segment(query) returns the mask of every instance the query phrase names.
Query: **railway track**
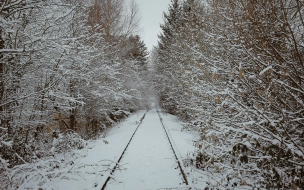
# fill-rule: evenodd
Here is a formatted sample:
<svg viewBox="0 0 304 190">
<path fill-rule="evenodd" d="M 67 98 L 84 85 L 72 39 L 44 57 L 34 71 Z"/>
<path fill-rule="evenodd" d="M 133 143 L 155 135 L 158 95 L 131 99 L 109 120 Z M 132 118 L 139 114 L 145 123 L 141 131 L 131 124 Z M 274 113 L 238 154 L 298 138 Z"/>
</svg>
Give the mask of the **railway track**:
<svg viewBox="0 0 304 190">
<path fill-rule="evenodd" d="M 140 120 L 140 121 L 136 129 L 132 135 L 124 150 L 118 160 L 115 166 L 111 169 L 111 173 L 110 174 L 107 178 L 103 185 L 102 186 L 101 190 L 104 190 L 105 189 L 107 184 L 111 178 L 112 174 L 114 173 L 117 168 L 117 167 L 119 164 L 119 163 L 123 157 L 123 155 L 124 155 L 126 151 L 134 136 L 145 117 L 148 111 L 147 111 Z"/>
<path fill-rule="evenodd" d="M 158 110 L 157 111 L 158 115 L 160 119 L 160 121 L 166 134 L 167 138 L 169 142 L 174 155 L 176 160 L 181 173 L 183 177 L 184 183 L 188 186 L 189 184 L 187 178 L 187 177 L 181 164 L 174 148 L 172 143 L 172 139 L 167 130 L 163 122 L 163 120 Z"/>
<path fill-rule="evenodd" d="M 129 141 L 123 151 L 118 160 L 113 168 L 110 168 L 111 171 L 108 176 L 104 183 L 102 185 L 101 190 L 105 190 L 108 182 L 111 180 L 112 176 L 114 173 L 118 168 L 120 162 L 124 156 L 130 144 L 134 138 L 135 137 L 136 139 L 136 133 L 138 129 L 141 125 L 148 111 L 143 115 L 137 127 Z M 188 187 L 188 182 L 187 177 L 184 171 L 174 148 L 174 146 L 172 142 L 172 139 L 165 126 L 162 118 L 158 110 L 157 109 L 157 113 L 163 129 L 164 129 L 168 142 L 169 140 L 170 147 L 173 152 L 176 162 L 180 171 L 180 173 L 182 176 L 183 183 L 187 185 Z"/>
</svg>

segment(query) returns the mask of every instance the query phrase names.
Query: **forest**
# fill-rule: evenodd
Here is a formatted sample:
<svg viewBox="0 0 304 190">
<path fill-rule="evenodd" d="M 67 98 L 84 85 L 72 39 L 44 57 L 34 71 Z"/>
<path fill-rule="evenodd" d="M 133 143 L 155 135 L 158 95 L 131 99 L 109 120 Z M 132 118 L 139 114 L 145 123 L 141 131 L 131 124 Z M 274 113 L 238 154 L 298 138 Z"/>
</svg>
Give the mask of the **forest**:
<svg viewBox="0 0 304 190">
<path fill-rule="evenodd" d="M 0 184 L 6 184 L 7 174 L 14 166 L 31 162 L 73 149 L 81 149 L 84 145 L 85 140 L 97 138 L 111 126 L 126 117 L 131 113 L 146 106 L 142 96 L 149 96 L 143 93 L 143 89 L 146 84 L 141 78 L 147 71 L 146 61 L 148 53 L 144 43 L 136 33 L 139 28 L 138 7 L 134 0 L 127 4 L 124 0 L 117 0 L 107 1 L 103 0 L 89 1 L 65 0 L 5 0 L 0 2 L 0 136 Z"/>
<path fill-rule="evenodd" d="M 180 1 L 172 0 L 168 12 L 164 14 L 165 23 L 161 26 L 162 33 L 159 37 L 159 45 L 153 50 L 152 55 L 157 75 L 156 81 L 161 107 L 180 118 L 186 127 L 197 131 L 201 137 L 193 143 L 197 148 L 190 161 L 195 167 L 202 170 L 204 174 L 217 179 L 216 187 L 223 187 L 228 190 L 241 185 L 254 188 L 277 189 L 296 189 L 304 186 L 304 11 L 304 2 L 300 0 L 263 0 L 259 1 L 251 0 L 209 0 L 205 1 L 193 0 Z"/>
<path fill-rule="evenodd" d="M 193 140 L 194 152 L 190 152 L 183 165 L 191 167 L 202 175 L 212 179 L 204 189 L 229 189 L 251 187 L 248 189 L 289 189 L 296 190 L 304 187 L 304 0 L 171 0 L 168 10 L 164 14 L 164 23 L 160 26 L 162 31 L 159 35 L 158 45 L 149 53 L 145 44 L 138 34 L 140 17 L 138 6 L 135 1 L 117 0 L 1 0 L 0 5 L 0 184 L 4 184 L 0 189 L 8 189 L 14 182 L 13 177 L 23 170 L 32 171 L 30 167 L 24 165 L 54 158 L 58 154 L 83 149 L 88 141 L 105 136 L 110 128 L 139 110 L 147 110 L 156 95 L 158 101 L 154 103 L 167 113 L 177 116 L 185 129 L 194 132 L 199 138 Z"/>
</svg>

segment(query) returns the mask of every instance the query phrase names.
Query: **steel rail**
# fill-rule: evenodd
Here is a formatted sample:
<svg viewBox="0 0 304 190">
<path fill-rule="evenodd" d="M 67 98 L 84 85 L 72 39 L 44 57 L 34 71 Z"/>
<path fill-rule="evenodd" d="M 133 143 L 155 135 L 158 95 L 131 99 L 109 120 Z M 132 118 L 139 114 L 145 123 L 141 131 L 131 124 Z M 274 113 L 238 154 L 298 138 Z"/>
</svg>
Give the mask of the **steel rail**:
<svg viewBox="0 0 304 190">
<path fill-rule="evenodd" d="M 176 160 L 181 173 L 185 184 L 188 186 L 189 185 L 186 174 L 185 173 L 183 169 L 175 151 L 173 147 L 173 145 L 170 138 L 166 128 L 163 122 L 163 120 L 161 116 L 160 115 L 159 111 L 157 110 L 158 115 L 168 140 L 171 148 L 175 157 Z M 133 134 L 125 148 L 115 166 L 111 171 L 111 172 L 107 179 L 103 185 L 101 189 L 101 190 L 105 190 L 107 184 L 110 180 L 113 177 L 111 177 L 117 168 L 127 149 L 139 127 L 144 119 L 148 110 L 143 116 L 141 119 L 139 124 Z"/>
<path fill-rule="evenodd" d="M 140 120 L 140 121 L 136 129 L 130 139 L 123 152 L 122 153 L 115 166 L 112 170 L 110 174 L 105 182 L 102 187 L 101 190 L 105 190 L 107 184 L 111 178 L 112 174 L 114 173 L 117 168 L 118 165 L 126 151 L 134 136 L 145 117 L 147 112 L 149 111 L 147 111 Z"/>
<path fill-rule="evenodd" d="M 184 180 L 184 183 L 187 185 L 189 185 L 186 174 L 185 173 L 178 158 L 176 153 L 173 147 L 173 145 L 169 136 L 169 134 L 163 122 L 163 120 L 161 116 L 160 115 L 159 111 L 157 109 L 157 112 L 159 116 L 161 123 L 165 132 L 169 142 L 172 150 L 174 154 L 176 160 L 181 173 Z"/>
</svg>

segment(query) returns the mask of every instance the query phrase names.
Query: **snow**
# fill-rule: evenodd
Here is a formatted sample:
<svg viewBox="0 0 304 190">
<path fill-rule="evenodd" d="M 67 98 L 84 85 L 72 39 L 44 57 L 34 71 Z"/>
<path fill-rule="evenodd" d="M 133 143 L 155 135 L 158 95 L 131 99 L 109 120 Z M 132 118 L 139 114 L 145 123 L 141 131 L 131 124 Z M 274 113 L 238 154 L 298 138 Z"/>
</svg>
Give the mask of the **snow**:
<svg viewBox="0 0 304 190">
<path fill-rule="evenodd" d="M 6 142 L 7 141 L 2 141 L 0 142 L 8 147 L 12 147 L 13 142 L 12 141 Z"/>
<path fill-rule="evenodd" d="M 149 110 L 138 128 L 132 140 L 118 165 L 118 169 L 111 175 L 111 171 L 115 166 L 134 132 L 140 123 L 140 120 L 147 111 L 141 111 L 132 115 L 127 119 L 118 125 L 109 130 L 106 137 L 88 143 L 84 149 L 67 152 L 62 155 L 56 155 L 55 159 L 43 160 L 35 163 L 18 166 L 10 175 L 13 181 L 20 179 L 19 189 L 37 189 L 62 190 L 66 189 L 81 190 L 96 189 L 100 190 L 110 175 L 112 177 L 107 184 L 105 189 L 109 190 L 132 189 L 150 190 L 161 189 L 187 189 L 192 186 L 198 189 L 205 187 L 205 183 L 198 183 L 192 184 L 192 181 L 197 178 L 199 174 L 191 172 L 192 168 L 183 164 L 196 149 L 193 145 L 194 133 L 185 129 L 178 121 L 176 117 L 168 114 L 159 113 L 163 119 L 163 123 L 169 135 L 178 158 L 186 174 L 189 183 L 188 187 L 184 182 L 176 160 L 156 110 Z M 10 189 L 17 189 L 15 186 Z"/>
<path fill-rule="evenodd" d="M 266 72 L 271 69 L 272 69 L 272 66 L 270 66 L 266 68 L 259 73 L 260 77 L 261 76 Z"/>
<path fill-rule="evenodd" d="M 127 144 L 133 133 L 137 127 L 142 116 L 144 115 L 145 111 L 141 111 L 135 114 L 134 114 L 124 121 L 109 131 L 106 138 L 103 138 L 89 144 L 85 149 L 72 152 L 67 156 L 66 160 L 71 160 L 73 163 L 64 168 L 61 168 L 55 171 L 38 170 L 34 163 L 32 167 L 36 167 L 36 172 L 32 175 L 50 176 L 51 174 L 54 178 L 47 179 L 47 177 L 38 180 L 34 176 L 20 187 L 20 189 L 34 189 L 39 187 L 43 189 L 55 190 L 68 189 L 78 190 L 92 189 L 96 189 L 100 190 L 99 185 L 103 183 L 104 177 L 109 171 L 111 166 L 115 165 L 124 148 Z"/>
<path fill-rule="evenodd" d="M 242 125 L 251 125 L 255 123 L 255 121 L 247 121 L 249 122 L 244 122 L 240 124 Z"/>
<path fill-rule="evenodd" d="M 158 115 L 156 111 L 149 111 L 146 116 L 134 137 L 121 162 L 125 170 L 115 172 L 113 176 L 115 180 L 110 180 L 106 187 L 107 190 L 124 190 L 133 189 L 150 190 L 172 188 L 181 188 L 185 187 L 182 177 L 179 170 L 168 140 L 163 129 Z"/>
<path fill-rule="evenodd" d="M 23 0 L 18 0 L 14 2 L 12 2 L 12 3 L 2 7 L 2 10 L 4 10 L 8 8 L 12 7 L 21 3 L 22 1 Z"/>
<path fill-rule="evenodd" d="M 62 15 L 60 15 L 57 19 L 56 17 L 55 22 L 58 21 L 58 20 L 63 18 L 69 15 L 77 6 L 74 6 L 74 7 Z"/>
<path fill-rule="evenodd" d="M 23 52 L 23 49 L 0 49 L 0 53 L 18 53 Z"/>
<path fill-rule="evenodd" d="M 194 140 L 198 138 L 198 133 L 195 132 L 187 129 L 180 124 L 177 117 L 170 114 L 164 113 L 160 113 L 161 117 L 163 118 L 163 122 L 169 134 L 174 148 L 180 161 L 182 161 L 184 171 L 186 172 L 187 177 L 189 184 L 189 186 L 193 189 L 203 189 L 207 186 L 206 181 L 207 176 L 201 173 L 194 168 L 188 163 L 195 150 L 195 146 L 193 146 L 194 142 Z"/>
</svg>

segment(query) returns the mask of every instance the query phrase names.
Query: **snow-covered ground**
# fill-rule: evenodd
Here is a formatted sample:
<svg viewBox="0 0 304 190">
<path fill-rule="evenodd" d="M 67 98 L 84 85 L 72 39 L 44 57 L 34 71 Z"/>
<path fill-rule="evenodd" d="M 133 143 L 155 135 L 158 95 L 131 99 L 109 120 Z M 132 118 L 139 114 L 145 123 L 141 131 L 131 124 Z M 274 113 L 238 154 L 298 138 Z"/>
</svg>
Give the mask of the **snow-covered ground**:
<svg viewBox="0 0 304 190">
<path fill-rule="evenodd" d="M 134 114 L 118 125 L 112 128 L 108 133 L 106 137 L 89 143 L 87 144 L 86 148 L 61 155 L 56 155 L 56 157 L 51 159 L 30 164 L 18 166 L 15 170 L 16 173 L 12 173 L 10 177 L 14 183 L 14 184 L 19 181 L 19 189 L 56 189 L 61 190 L 71 189 L 75 190 L 96 189 L 100 190 L 101 189 L 100 185 L 105 181 L 110 172 L 110 169 L 115 165 L 124 149 L 138 125 L 142 117 L 146 111 L 141 111 Z M 16 184 L 10 189 L 17 189 Z"/>
<path fill-rule="evenodd" d="M 88 144 L 85 149 L 72 151 L 71 153 L 56 156 L 53 160 L 46 160 L 20 167 L 18 174 L 14 175 L 12 179 L 15 180 L 23 177 L 22 183 L 20 184 L 19 189 L 54 189 L 63 190 L 67 189 L 80 190 L 96 189 L 100 190 L 107 179 L 110 175 L 112 169 L 117 162 L 146 111 L 141 111 L 131 116 L 123 122 L 111 129 L 105 137 Z M 204 183 L 192 183 L 195 177 L 191 171 L 191 167 L 183 167 L 188 178 L 189 186 L 185 185 L 176 160 L 156 110 L 149 110 L 134 136 L 119 164 L 118 168 L 111 177 L 105 189 L 107 190 L 136 189 L 142 190 L 149 189 L 153 190 L 160 189 L 188 189 L 193 186 L 196 189 L 204 189 Z M 174 116 L 160 112 L 165 127 L 172 142 L 173 147 L 178 157 L 182 164 L 188 159 L 188 155 L 192 154 L 194 150 L 193 142 L 194 136 L 190 131 L 184 130 L 182 126 Z M 26 168 L 31 168 L 31 173 L 27 172 Z M 58 167 L 53 166 L 58 161 Z"/>
<path fill-rule="evenodd" d="M 106 190 L 127 190 L 134 189 L 147 190 L 166 189 L 181 188 L 185 186 L 174 156 L 164 130 L 162 127 L 159 117 L 156 111 L 149 111 L 135 135 L 120 164 L 124 166 L 125 170 L 114 172 L 114 180 L 110 180 L 106 187 Z"/>
<path fill-rule="evenodd" d="M 207 186 L 206 182 L 210 180 L 205 174 L 198 170 L 190 164 L 190 159 L 193 159 L 193 154 L 195 150 L 194 140 L 198 138 L 196 132 L 189 130 L 183 127 L 180 123 L 177 117 L 163 112 L 159 112 L 163 120 L 163 123 L 169 134 L 172 144 L 179 159 L 182 163 L 183 168 L 186 173 L 190 188 L 199 190 L 203 189 Z"/>
</svg>

